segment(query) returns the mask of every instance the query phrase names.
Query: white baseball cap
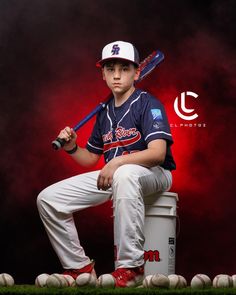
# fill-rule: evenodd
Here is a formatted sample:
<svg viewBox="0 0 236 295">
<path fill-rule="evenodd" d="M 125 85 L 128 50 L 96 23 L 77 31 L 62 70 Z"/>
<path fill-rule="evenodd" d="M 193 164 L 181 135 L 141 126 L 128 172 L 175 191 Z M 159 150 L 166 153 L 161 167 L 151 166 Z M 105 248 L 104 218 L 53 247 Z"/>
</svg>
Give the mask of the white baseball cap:
<svg viewBox="0 0 236 295">
<path fill-rule="evenodd" d="M 133 44 L 127 42 L 121 41 L 116 41 L 111 43 L 110 43 L 105 46 L 102 51 L 102 59 L 97 62 L 96 65 L 98 67 L 102 67 L 105 62 L 111 59 L 116 59 L 116 58 L 132 62 L 137 65 L 139 66 L 139 55 L 137 50 Z"/>
</svg>

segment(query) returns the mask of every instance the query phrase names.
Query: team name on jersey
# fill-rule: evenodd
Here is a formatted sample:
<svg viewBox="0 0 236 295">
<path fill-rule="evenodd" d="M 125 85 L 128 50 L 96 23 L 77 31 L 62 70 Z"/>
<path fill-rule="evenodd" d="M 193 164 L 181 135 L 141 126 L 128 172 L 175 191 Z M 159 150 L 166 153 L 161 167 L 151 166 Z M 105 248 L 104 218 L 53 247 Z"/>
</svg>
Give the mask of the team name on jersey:
<svg viewBox="0 0 236 295">
<path fill-rule="evenodd" d="M 117 127 L 115 130 L 115 140 L 113 137 L 113 132 L 111 131 L 110 130 L 107 134 L 103 135 L 104 148 L 104 152 L 106 152 L 112 149 L 116 148 L 123 147 L 133 144 L 137 142 L 141 139 L 141 135 L 139 131 L 135 128 L 126 129 L 123 127 Z M 113 138 L 114 140 L 114 141 L 112 140 Z"/>
<path fill-rule="evenodd" d="M 119 140 L 123 138 L 132 136 L 133 135 L 137 135 L 137 129 L 135 128 L 126 129 L 122 127 L 117 127 L 115 130 L 115 137 Z M 103 135 L 103 142 L 111 141 L 113 137 L 113 132 L 111 131 L 110 130 L 107 134 Z"/>
</svg>

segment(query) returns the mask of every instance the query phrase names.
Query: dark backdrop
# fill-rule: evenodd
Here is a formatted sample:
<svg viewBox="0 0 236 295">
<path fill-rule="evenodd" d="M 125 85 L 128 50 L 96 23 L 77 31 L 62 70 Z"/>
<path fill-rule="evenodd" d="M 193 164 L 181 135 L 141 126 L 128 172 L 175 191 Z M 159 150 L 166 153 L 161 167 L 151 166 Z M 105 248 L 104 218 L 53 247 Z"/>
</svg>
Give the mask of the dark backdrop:
<svg viewBox="0 0 236 295">
<path fill-rule="evenodd" d="M 235 231 L 235 133 L 235 26 L 236 0 L 184 1 L 135 0 L 123 1 L 102 0 L 98 1 L 84 0 L 0 0 L 0 138 L 1 142 L 0 171 L 0 188 L 1 208 L 0 221 L 1 253 L 0 272 L 7 272 L 13 275 L 17 283 L 32 283 L 37 275 L 43 272 L 60 272 L 61 267 L 52 249 L 38 215 L 36 207 L 36 195 L 45 187 L 54 182 L 87 170 L 79 167 L 62 151 L 56 152 L 51 149 L 51 142 L 65 124 L 72 126 L 90 112 L 108 93 L 99 70 L 95 68 L 95 62 L 100 58 L 102 46 L 112 41 L 121 40 L 133 42 L 139 50 L 142 59 L 154 49 L 163 50 L 166 60 L 140 86 L 160 98 L 167 110 L 175 142 L 173 150 L 177 164 L 172 191 L 179 193 L 178 213 L 180 217 L 180 233 L 177 240 L 177 257 L 176 272 L 189 279 L 196 273 L 205 273 L 212 277 L 219 273 L 236 273 Z M 107 203 L 95 209 L 90 209 L 75 215 L 82 243 L 88 254 L 95 259 L 98 274 L 113 271 L 113 252 L 111 204 Z M 195 100 L 189 97 L 186 102 L 187 108 L 194 108 L 199 116 L 194 122 L 184 121 L 177 116 L 173 107 L 174 99 L 184 91 L 193 91 L 200 96 Z M 78 132 L 80 146 L 85 144 L 95 121 L 91 121 Z M 102 160 L 96 168 L 102 167 Z M 190 122 L 198 125 L 191 127 Z"/>
</svg>

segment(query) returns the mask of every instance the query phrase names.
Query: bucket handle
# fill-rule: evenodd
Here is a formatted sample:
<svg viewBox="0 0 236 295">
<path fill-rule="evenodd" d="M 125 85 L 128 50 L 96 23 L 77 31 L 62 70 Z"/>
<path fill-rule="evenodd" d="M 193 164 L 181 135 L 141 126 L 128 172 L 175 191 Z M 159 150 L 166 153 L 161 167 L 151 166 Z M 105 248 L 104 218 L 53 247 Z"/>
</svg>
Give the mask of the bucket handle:
<svg viewBox="0 0 236 295">
<path fill-rule="evenodd" d="M 149 205 L 147 203 L 145 207 L 156 208 L 162 208 L 169 209 L 170 214 L 159 214 L 157 215 L 164 216 L 170 216 L 174 217 L 178 216 L 176 214 L 177 207 L 176 206 L 164 205 L 157 205 L 159 206 L 155 205 L 157 206 L 153 205 Z"/>
</svg>

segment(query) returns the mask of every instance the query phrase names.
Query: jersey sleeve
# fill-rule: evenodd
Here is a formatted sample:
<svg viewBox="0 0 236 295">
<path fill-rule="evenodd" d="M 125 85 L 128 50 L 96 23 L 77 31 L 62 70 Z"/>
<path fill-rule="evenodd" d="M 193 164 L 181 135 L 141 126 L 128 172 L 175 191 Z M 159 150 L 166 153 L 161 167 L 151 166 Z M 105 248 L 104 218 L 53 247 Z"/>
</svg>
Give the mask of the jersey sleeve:
<svg viewBox="0 0 236 295">
<path fill-rule="evenodd" d="M 98 154 L 103 154 L 103 142 L 101 132 L 100 124 L 99 120 L 99 116 L 97 116 L 96 121 L 94 126 L 90 137 L 88 141 L 86 146 L 87 150 L 93 153 Z"/>
<path fill-rule="evenodd" d="M 173 139 L 171 133 L 169 124 L 166 113 L 164 107 L 161 102 L 154 97 L 150 96 L 151 97 L 146 97 L 146 101 L 144 105 L 142 113 L 141 126 L 143 135 L 145 140 L 147 144 L 153 140 L 160 139 L 165 139 L 170 146 L 173 142 Z"/>
</svg>

